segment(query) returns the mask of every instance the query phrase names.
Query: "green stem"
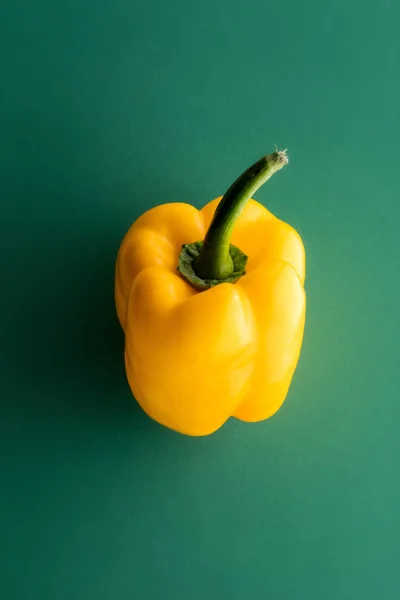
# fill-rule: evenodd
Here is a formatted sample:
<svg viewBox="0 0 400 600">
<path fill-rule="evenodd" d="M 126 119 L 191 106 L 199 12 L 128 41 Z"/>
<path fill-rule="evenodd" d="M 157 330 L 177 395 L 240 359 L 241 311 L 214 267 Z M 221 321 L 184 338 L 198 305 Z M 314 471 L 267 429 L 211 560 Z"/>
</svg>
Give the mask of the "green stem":
<svg viewBox="0 0 400 600">
<path fill-rule="evenodd" d="M 277 151 L 262 158 L 244 172 L 232 185 L 227 191 L 218 205 L 198 256 L 193 263 L 193 268 L 197 276 L 202 279 L 223 280 L 232 275 L 234 267 L 230 251 L 230 243 L 234 226 L 246 203 L 263 184 L 277 171 L 287 164 L 288 159 L 285 151 Z"/>
</svg>

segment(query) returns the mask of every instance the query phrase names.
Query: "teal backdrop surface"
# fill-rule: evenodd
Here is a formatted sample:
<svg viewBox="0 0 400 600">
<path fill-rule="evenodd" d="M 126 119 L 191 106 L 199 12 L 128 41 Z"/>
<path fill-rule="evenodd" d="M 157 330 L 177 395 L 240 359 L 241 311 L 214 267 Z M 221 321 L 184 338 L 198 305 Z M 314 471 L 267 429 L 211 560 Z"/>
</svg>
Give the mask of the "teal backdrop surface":
<svg viewBox="0 0 400 600">
<path fill-rule="evenodd" d="M 397 600 L 400 596 L 399 554 L 400 534 L 399 208 L 399 4 L 389 0 L 378 4 L 355 0 L 287 2 L 218 0 L 137 2 L 125 0 L 3 0 L 0 7 L 0 391 L 1 396 L 0 595 L 3 600 L 129 600 L 133 599 L 238 600 Z M 124 373 L 123 338 L 115 313 L 113 294 L 114 265 L 119 245 L 130 223 L 148 208 L 172 200 L 201 206 L 222 193 L 242 170 L 275 147 L 287 148 L 291 163 L 259 191 L 255 198 L 301 233 L 307 253 L 307 319 L 302 356 L 286 401 L 275 417 L 253 426 L 232 419 L 213 436 L 190 439 L 152 422 L 132 398 Z"/>
</svg>

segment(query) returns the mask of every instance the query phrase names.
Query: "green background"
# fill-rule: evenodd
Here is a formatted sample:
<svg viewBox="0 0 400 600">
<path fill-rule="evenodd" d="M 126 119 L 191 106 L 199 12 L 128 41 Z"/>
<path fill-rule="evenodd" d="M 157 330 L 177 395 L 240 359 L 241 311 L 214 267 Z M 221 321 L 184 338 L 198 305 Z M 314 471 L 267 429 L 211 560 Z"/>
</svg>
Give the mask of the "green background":
<svg viewBox="0 0 400 600">
<path fill-rule="evenodd" d="M 0 10 L 0 232 L 1 518 L 0 596 L 6 600 L 244 599 L 298 600 L 396 599 L 400 598 L 399 368 L 399 186 L 398 171 L 400 87 L 398 73 L 400 8 L 395 2 L 367 3 L 363 0 L 286 2 L 217 0 L 136 2 L 125 0 L 3 0 Z M 123 342 L 113 304 L 113 272 L 118 246 L 129 224 L 147 208 L 167 201 L 185 201 L 199 207 L 222 192 L 243 169 L 275 147 L 287 148 L 292 162 L 255 196 L 300 232 L 306 245 L 308 313 L 301 361 L 284 407 L 272 419 L 254 426 L 231 420 L 212 437 L 190 439 L 153 423 L 133 401 L 123 373 Z"/>
</svg>

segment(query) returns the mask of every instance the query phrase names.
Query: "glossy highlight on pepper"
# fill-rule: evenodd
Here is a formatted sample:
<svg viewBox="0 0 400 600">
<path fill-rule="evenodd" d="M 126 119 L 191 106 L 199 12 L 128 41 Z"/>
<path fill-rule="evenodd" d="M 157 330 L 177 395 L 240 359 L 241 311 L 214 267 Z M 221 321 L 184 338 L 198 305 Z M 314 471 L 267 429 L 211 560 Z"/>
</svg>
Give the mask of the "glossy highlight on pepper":
<svg viewBox="0 0 400 600">
<path fill-rule="evenodd" d="M 135 398 L 150 417 L 165 426 L 186 435 L 200 436 L 215 433 L 231 416 L 252 423 L 270 418 L 279 409 L 286 397 L 299 359 L 304 334 L 306 299 L 304 288 L 305 270 L 305 252 L 301 238 L 294 228 L 280 220 L 252 198 L 257 189 L 288 162 L 286 152 L 276 151 L 258 161 L 243 173 L 223 196 L 211 201 L 200 210 L 187 203 L 163 204 L 147 211 L 133 223 L 122 240 L 116 263 L 115 296 L 117 314 L 125 335 L 125 365 L 128 382 Z"/>
</svg>

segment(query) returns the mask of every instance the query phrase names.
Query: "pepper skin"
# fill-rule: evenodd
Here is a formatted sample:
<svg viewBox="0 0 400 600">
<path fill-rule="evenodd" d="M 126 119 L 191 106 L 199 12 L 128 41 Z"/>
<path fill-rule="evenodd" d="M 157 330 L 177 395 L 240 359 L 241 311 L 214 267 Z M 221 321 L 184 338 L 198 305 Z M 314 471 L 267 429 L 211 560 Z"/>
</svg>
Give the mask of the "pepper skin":
<svg viewBox="0 0 400 600">
<path fill-rule="evenodd" d="M 221 283 L 203 291 L 196 291 L 176 270 L 182 246 L 204 239 L 221 198 L 216 198 L 199 211 L 189 204 L 173 203 L 161 205 L 146 212 L 130 227 L 121 244 L 116 262 L 115 297 L 118 317 L 125 334 L 125 365 L 128 382 L 133 394 L 143 409 L 152 419 L 178 432 L 193 436 L 207 435 L 216 431 L 232 416 L 244 421 L 255 422 L 269 418 L 280 408 L 286 396 L 299 359 L 304 332 L 306 303 L 304 287 L 305 269 L 305 253 L 301 238 L 292 227 L 278 219 L 254 199 L 247 200 L 234 224 L 231 242 L 248 255 L 247 272 L 234 283 Z"/>
</svg>

